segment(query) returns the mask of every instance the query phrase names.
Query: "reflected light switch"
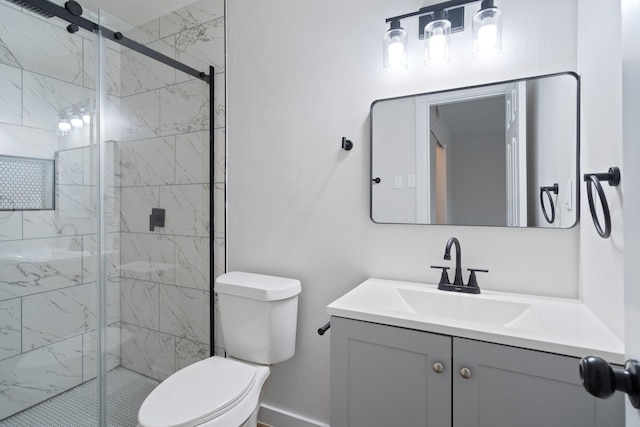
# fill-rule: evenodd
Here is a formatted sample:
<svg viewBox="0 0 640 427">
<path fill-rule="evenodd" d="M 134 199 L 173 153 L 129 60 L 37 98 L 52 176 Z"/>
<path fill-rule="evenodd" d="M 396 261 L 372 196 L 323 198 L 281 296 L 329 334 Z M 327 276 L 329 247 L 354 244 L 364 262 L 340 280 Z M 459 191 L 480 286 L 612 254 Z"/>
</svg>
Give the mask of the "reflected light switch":
<svg viewBox="0 0 640 427">
<path fill-rule="evenodd" d="M 399 175 L 395 176 L 395 186 L 393 186 L 397 189 L 402 189 L 404 185 L 403 182 L 403 176 Z"/>
<path fill-rule="evenodd" d="M 410 188 L 416 188 L 416 175 L 414 174 L 409 174 L 407 177 L 407 187 Z"/>
<path fill-rule="evenodd" d="M 571 211 L 573 208 L 573 181 L 574 180 L 570 179 L 566 181 L 564 195 L 565 193 L 565 198 L 564 203 L 567 210 Z"/>
</svg>

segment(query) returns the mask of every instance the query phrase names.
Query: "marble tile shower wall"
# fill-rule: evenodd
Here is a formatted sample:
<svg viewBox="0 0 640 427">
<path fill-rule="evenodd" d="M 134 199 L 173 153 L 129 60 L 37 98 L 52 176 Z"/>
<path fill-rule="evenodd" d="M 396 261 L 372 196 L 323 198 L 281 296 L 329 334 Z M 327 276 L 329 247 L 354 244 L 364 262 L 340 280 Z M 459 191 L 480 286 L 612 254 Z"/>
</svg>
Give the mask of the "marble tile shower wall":
<svg viewBox="0 0 640 427">
<path fill-rule="evenodd" d="M 208 73 L 210 64 L 215 67 L 214 130 L 209 127 L 209 85 L 129 50 L 122 51 L 122 76 L 121 199 L 121 365 L 161 381 L 180 368 L 209 356 L 210 350 L 209 258 L 210 224 L 209 188 L 214 185 L 216 207 L 213 238 L 217 248 L 214 266 L 216 274 L 224 271 L 224 99 L 224 0 L 203 0 L 147 23 L 129 32 L 127 36 L 190 66 Z M 165 227 L 149 230 L 149 217 L 152 208 L 166 209 Z M 209 131 L 214 131 L 216 158 L 213 184 L 209 176 Z"/>
<path fill-rule="evenodd" d="M 0 212 L 0 420 L 96 376 L 96 355 L 97 293 L 95 259 L 96 248 L 95 225 L 95 183 L 91 166 L 90 132 L 86 130 L 59 137 L 56 132 L 60 111 L 72 106 L 90 106 L 94 98 L 95 46 L 91 34 L 82 32 L 72 35 L 67 32 L 63 23 L 39 17 L 3 1 L 0 6 L 0 154 L 8 155 L 56 159 L 56 211 Z M 116 267 L 119 260 L 119 181 L 108 182 L 109 239 L 111 248 L 108 293 L 110 332 L 108 365 L 113 368 L 119 364 L 119 273 Z M 107 48 L 108 66 L 108 102 L 110 111 L 119 109 L 120 85 L 120 52 L 116 46 Z M 119 153 L 113 142 L 109 147 L 113 178 L 118 178 Z"/>
</svg>

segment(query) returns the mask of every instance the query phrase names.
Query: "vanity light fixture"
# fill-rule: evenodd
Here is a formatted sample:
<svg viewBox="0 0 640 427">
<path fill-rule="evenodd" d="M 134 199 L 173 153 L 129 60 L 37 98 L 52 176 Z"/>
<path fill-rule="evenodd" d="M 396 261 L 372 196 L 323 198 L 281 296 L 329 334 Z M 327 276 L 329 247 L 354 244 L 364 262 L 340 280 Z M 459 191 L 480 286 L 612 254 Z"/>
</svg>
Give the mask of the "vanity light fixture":
<svg viewBox="0 0 640 427">
<path fill-rule="evenodd" d="M 463 32 L 465 28 L 464 15 L 465 5 L 478 2 L 478 0 L 452 0 L 446 2 L 421 8 L 417 11 L 385 19 L 391 25 L 384 38 L 384 70 L 389 71 L 402 71 L 408 68 L 407 53 L 407 37 L 406 32 L 401 26 L 401 19 L 418 16 L 418 38 L 425 41 L 425 65 L 445 64 L 451 61 L 449 50 L 450 35 L 459 32 Z M 482 0 L 480 9 L 473 18 L 473 26 L 474 44 L 472 54 L 473 58 L 498 54 L 501 52 L 501 12 L 495 5 L 493 0 Z"/>
<path fill-rule="evenodd" d="M 79 131 L 90 124 L 92 111 L 88 108 L 75 106 L 71 106 L 60 111 L 58 125 L 58 134 L 65 137 L 70 131 Z"/>
</svg>

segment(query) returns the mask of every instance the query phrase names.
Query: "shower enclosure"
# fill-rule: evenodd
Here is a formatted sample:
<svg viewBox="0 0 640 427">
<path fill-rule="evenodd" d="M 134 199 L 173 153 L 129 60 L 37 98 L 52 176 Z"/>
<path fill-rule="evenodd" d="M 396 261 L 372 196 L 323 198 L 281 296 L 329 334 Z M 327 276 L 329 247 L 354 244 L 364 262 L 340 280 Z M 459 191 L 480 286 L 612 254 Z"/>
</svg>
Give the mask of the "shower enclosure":
<svg viewBox="0 0 640 427">
<path fill-rule="evenodd" d="M 42 0 L 0 0 L 0 426 L 135 426 L 138 407 L 153 387 L 179 369 L 213 354 L 212 306 L 213 250 L 214 129 L 223 127 L 223 106 L 214 97 L 215 68 L 224 58 L 224 6 L 222 0 L 185 1 L 179 9 L 129 22 L 102 12 L 85 9 L 80 16 L 77 2 L 58 4 Z"/>
</svg>

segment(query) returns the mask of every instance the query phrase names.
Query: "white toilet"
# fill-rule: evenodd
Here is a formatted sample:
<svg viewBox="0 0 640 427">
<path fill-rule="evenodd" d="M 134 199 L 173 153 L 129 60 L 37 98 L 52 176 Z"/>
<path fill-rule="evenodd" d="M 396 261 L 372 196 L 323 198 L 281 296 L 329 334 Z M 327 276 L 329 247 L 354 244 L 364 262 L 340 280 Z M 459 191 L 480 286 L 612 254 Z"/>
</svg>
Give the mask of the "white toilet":
<svg viewBox="0 0 640 427">
<path fill-rule="evenodd" d="M 294 355 L 297 317 L 298 295 L 301 291 L 300 281 L 294 279 L 239 272 L 230 272 L 217 277 L 215 290 L 218 295 L 222 331 L 228 358 L 214 356 L 191 365 L 173 374 L 159 385 L 146 399 L 140 408 L 138 415 L 139 426 L 146 427 L 256 427 L 261 389 L 270 372 L 269 365 L 285 361 Z"/>
</svg>

